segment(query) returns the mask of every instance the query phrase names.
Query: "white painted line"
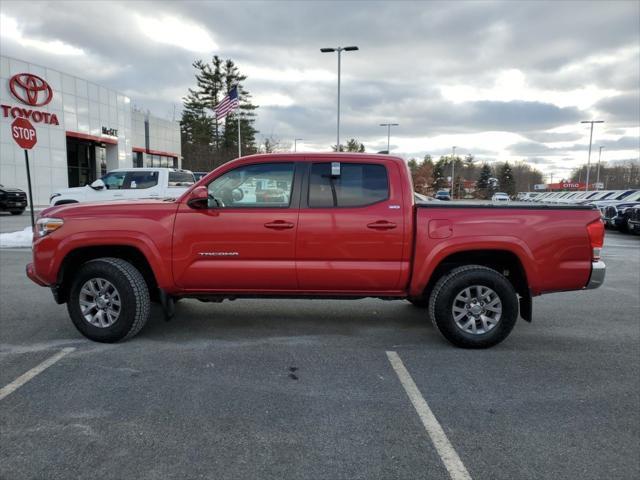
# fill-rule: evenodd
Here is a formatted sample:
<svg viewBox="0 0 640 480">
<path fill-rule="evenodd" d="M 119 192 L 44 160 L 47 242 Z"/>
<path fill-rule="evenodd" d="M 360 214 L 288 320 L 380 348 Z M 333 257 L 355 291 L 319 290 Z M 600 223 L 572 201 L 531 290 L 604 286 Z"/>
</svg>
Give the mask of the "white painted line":
<svg viewBox="0 0 640 480">
<path fill-rule="evenodd" d="M 471 480 L 471 477 L 446 435 L 441 426 L 428 405 L 399 356 L 395 351 L 387 351 L 386 353 L 389 360 L 408 396 L 419 416 L 427 432 L 452 480 Z"/>
<path fill-rule="evenodd" d="M 7 385 L 0 389 L 0 401 L 12 393 L 61 359 L 68 354 L 76 350 L 72 347 L 67 347 L 47 359 L 35 367 L 25 373 Z"/>
</svg>

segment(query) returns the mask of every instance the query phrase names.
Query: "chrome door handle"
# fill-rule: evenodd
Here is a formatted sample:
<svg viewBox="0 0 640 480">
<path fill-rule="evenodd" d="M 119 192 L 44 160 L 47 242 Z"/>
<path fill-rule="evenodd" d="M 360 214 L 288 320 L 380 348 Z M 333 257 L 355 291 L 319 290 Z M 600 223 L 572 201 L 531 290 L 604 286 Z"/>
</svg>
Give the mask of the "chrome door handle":
<svg viewBox="0 0 640 480">
<path fill-rule="evenodd" d="M 376 222 L 370 223 L 366 226 L 371 229 L 382 230 L 388 230 L 396 228 L 397 225 L 394 223 L 382 220 Z"/>
<path fill-rule="evenodd" d="M 264 224 L 265 227 L 270 229 L 281 230 L 290 229 L 296 226 L 292 223 L 280 220 L 275 220 L 277 221 L 269 222 Z"/>
</svg>

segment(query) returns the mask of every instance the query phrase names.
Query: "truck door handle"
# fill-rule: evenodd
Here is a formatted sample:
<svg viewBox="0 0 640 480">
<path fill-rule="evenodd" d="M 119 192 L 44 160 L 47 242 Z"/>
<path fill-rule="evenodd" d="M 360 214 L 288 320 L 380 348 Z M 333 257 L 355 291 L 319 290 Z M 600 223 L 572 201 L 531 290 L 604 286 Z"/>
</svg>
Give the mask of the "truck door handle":
<svg viewBox="0 0 640 480">
<path fill-rule="evenodd" d="M 382 230 L 388 230 L 396 228 L 397 224 L 383 220 L 382 220 L 371 223 L 370 223 L 366 226 L 371 229 Z"/>
<path fill-rule="evenodd" d="M 265 227 L 270 229 L 281 230 L 290 229 L 296 226 L 292 223 L 281 220 L 275 220 L 277 221 L 269 222 L 264 224 Z"/>
<path fill-rule="evenodd" d="M 123 197 L 123 194 L 115 194 L 112 196 L 117 197 Z"/>
</svg>

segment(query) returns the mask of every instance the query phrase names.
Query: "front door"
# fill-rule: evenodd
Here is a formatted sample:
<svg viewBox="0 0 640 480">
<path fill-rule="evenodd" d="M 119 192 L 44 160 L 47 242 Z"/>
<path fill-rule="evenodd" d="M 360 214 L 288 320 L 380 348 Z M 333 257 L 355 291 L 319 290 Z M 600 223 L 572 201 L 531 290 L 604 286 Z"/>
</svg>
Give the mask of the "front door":
<svg viewBox="0 0 640 480">
<path fill-rule="evenodd" d="M 182 288 L 196 291 L 241 292 L 245 290 L 259 290 L 263 292 L 296 290 L 297 286 L 295 267 L 295 239 L 298 222 L 299 182 L 295 180 L 295 163 L 274 161 L 273 163 L 247 164 L 221 174 L 208 185 L 209 195 L 209 209 L 193 209 L 183 202 L 179 208 L 174 229 L 173 260 L 173 272 L 176 283 Z"/>
<path fill-rule="evenodd" d="M 299 220 L 297 244 L 297 265 L 299 288 L 306 291 L 351 292 L 372 292 L 397 290 L 400 277 L 404 235 L 404 208 L 397 164 L 385 161 L 373 163 L 316 161 L 309 166 L 308 190 L 302 199 Z"/>
</svg>

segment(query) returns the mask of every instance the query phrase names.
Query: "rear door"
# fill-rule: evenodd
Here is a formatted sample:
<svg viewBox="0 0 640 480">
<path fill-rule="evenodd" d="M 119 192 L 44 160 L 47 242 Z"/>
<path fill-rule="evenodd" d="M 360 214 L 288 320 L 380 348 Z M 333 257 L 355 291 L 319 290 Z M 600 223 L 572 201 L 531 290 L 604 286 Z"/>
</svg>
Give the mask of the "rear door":
<svg viewBox="0 0 640 480">
<path fill-rule="evenodd" d="M 295 162 L 278 162 L 274 155 L 274 162 L 241 165 L 222 174 L 208 184 L 209 196 L 209 209 L 192 209 L 184 202 L 179 206 L 174 229 L 173 260 L 173 272 L 176 283 L 182 288 L 200 291 L 288 291 L 297 289 L 297 280 L 295 270 L 295 240 L 298 223 L 300 173 L 295 175 Z"/>
<path fill-rule="evenodd" d="M 404 210 L 398 167 L 392 162 L 376 160 L 369 163 L 314 160 L 307 164 L 308 171 L 301 201 L 298 231 L 296 261 L 299 289 L 304 291 L 361 292 L 397 290 L 400 276 L 403 246 Z"/>
</svg>

